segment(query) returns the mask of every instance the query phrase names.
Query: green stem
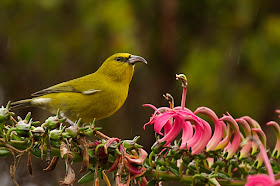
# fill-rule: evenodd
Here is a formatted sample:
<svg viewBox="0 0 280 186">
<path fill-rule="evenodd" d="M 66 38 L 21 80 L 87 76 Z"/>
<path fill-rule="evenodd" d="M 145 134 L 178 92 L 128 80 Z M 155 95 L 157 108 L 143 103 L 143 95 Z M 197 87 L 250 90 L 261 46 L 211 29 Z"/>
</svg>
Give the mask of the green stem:
<svg viewBox="0 0 280 186">
<path fill-rule="evenodd" d="M 7 143 L 8 144 L 20 151 L 24 150 L 28 148 L 28 144 L 27 141 L 20 141 L 12 140 Z M 72 153 L 74 156 L 74 162 L 82 162 L 83 158 L 80 152 L 72 152 Z M 52 156 L 56 156 L 60 157 L 60 149 L 58 148 L 51 147 L 51 154 Z M 39 148 L 39 152 L 36 152 L 32 147 L 30 150 L 32 154 L 36 156 L 37 157 L 41 158 L 41 153 Z M 45 156 L 47 152 L 47 148 L 48 147 L 44 146 L 43 151 L 43 155 Z M 4 141 L 4 138 L 0 138 L 0 141 Z"/>
<path fill-rule="evenodd" d="M 149 155 L 149 160 L 148 158 L 150 166 L 152 169 L 153 167 L 153 163 L 152 158 L 154 154 L 153 150 Z"/>
<path fill-rule="evenodd" d="M 147 176 L 157 177 L 156 176 L 157 173 L 163 180 L 174 181 L 179 181 L 185 184 L 191 184 L 193 176 L 186 176 L 178 177 L 173 174 L 169 173 L 170 172 L 160 171 L 156 172 L 155 170 L 147 170 L 145 174 Z M 225 179 L 217 179 L 220 185 L 227 186 L 244 186 L 246 182 L 246 180 L 235 180 L 229 181 Z"/>
</svg>

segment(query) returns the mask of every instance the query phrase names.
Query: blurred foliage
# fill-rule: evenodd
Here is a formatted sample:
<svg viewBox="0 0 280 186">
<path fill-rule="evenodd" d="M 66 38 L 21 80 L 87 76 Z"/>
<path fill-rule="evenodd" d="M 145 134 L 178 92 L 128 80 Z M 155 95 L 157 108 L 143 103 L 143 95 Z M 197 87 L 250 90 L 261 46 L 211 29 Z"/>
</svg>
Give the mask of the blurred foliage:
<svg viewBox="0 0 280 186">
<path fill-rule="evenodd" d="M 117 1 L 109 0 L 101 1 L 31 0 L 27 1 L 11 0 L 0 0 L 0 105 L 5 105 L 9 99 L 13 101 L 29 97 L 32 93 L 57 83 L 79 77 L 95 71 L 107 57 L 116 52 L 128 52 L 145 57 L 149 62 L 148 66 L 136 65 L 136 70 L 130 89 L 129 96 L 123 108 L 111 117 L 98 122 L 108 135 L 123 138 L 131 138 L 136 135 L 145 136 L 140 143 L 145 145 L 148 151 L 155 136 L 149 128 L 144 132 L 141 127 L 149 118 L 152 111 L 140 106 L 144 103 L 151 103 L 157 106 L 168 105 L 161 95 L 167 92 L 171 93 L 176 100 L 180 100 L 181 87 L 174 79 L 176 73 L 186 73 L 189 82 L 188 91 L 187 106 L 193 110 L 200 106 L 208 106 L 220 116 L 228 110 L 234 117 L 249 115 L 257 120 L 262 124 L 277 117 L 273 112 L 280 104 L 280 88 L 279 84 L 280 74 L 280 20 L 279 1 L 244 0 L 231 1 L 213 0 L 190 1 L 148 0 L 135 1 L 121 0 Z M 49 115 L 40 109 L 22 109 L 21 112 L 24 116 L 28 111 L 32 111 L 35 120 Z M 113 124 L 120 127 L 108 127 Z"/>
</svg>

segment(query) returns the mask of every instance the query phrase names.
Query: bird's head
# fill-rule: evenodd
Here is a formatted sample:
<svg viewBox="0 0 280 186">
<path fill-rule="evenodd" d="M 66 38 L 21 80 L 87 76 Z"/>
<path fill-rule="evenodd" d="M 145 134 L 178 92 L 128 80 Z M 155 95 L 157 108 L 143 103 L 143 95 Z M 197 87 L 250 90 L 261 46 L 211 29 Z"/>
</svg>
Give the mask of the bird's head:
<svg viewBox="0 0 280 186">
<path fill-rule="evenodd" d="M 105 74 L 110 76 L 114 79 L 119 80 L 127 80 L 130 82 L 132 78 L 133 74 L 134 68 L 135 63 L 142 62 L 146 64 L 147 64 L 147 61 L 142 57 L 134 55 L 127 53 L 116 53 L 105 60 L 105 61 L 99 69 L 98 71 L 100 71 Z"/>
</svg>

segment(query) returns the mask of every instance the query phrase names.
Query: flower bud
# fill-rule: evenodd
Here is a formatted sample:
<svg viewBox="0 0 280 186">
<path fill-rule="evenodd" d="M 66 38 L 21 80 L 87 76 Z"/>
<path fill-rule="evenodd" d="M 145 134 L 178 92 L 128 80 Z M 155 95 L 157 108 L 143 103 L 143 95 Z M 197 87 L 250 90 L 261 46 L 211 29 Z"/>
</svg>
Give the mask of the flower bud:
<svg viewBox="0 0 280 186">
<path fill-rule="evenodd" d="M 71 126 L 67 128 L 63 134 L 62 132 L 62 136 L 65 138 L 76 138 L 78 134 L 78 130 L 77 126 Z"/>
<path fill-rule="evenodd" d="M 46 122 L 42 125 L 47 127 L 51 130 L 59 127 L 60 124 L 59 119 L 59 118 L 55 116 L 50 116 L 47 120 L 44 121 Z"/>
<path fill-rule="evenodd" d="M 31 129 L 32 134 L 36 137 L 38 137 L 43 136 L 43 135 L 45 132 L 45 130 L 41 127 L 35 127 L 32 131 Z"/>
<path fill-rule="evenodd" d="M 0 157 L 8 157 L 10 155 L 10 151 L 8 149 L 4 147 L 0 148 Z"/>
<path fill-rule="evenodd" d="M 3 107 L 3 105 L 0 109 L 0 123 L 2 123 L 6 121 L 9 121 L 10 119 L 10 114 L 8 109 Z"/>
<path fill-rule="evenodd" d="M 165 161 L 163 157 L 161 156 L 157 156 L 155 159 L 155 164 L 158 165 L 162 166 L 165 165 Z"/>
<path fill-rule="evenodd" d="M 50 139 L 57 140 L 57 141 L 61 139 L 62 137 L 62 130 L 55 129 L 51 131 L 50 132 L 50 136 L 49 134 Z"/>
<path fill-rule="evenodd" d="M 19 136 L 25 137 L 29 137 L 29 132 L 31 125 L 26 123 L 25 120 L 22 120 L 18 122 L 15 128 L 15 130 Z"/>
<path fill-rule="evenodd" d="M 164 146 L 166 142 L 167 141 L 157 142 L 159 141 L 155 142 L 151 148 L 152 151 L 157 154 L 160 153 Z"/>
</svg>

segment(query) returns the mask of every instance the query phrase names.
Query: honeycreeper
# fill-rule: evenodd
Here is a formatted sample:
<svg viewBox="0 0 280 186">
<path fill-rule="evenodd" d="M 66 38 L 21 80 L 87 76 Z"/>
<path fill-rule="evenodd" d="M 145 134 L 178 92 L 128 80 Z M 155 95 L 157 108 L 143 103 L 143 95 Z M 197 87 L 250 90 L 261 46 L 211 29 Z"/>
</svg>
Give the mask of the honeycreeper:
<svg viewBox="0 0 280 186">
<path fill-rule="evenodd" d="M 56 113 L 58 109 L 66 117 L 72 121 L 76 121 L 81 117 L 83 122 L 91 122 L 95 117 L 97 120 L 111 116 L 114 113 L 123 105 L 127 97 L 129 89 L 129 86 L 133 76 L 135 63 L 140 62 L 147 63 L 147 61 L 142 57 L 125 53 L 116 53 L 105 60 L 105 61 L 97 71 L 91 74 L 55 85 L 32 94 L 34 98 L 22 100 L 11 103 L 12 109 L 32 106 L 41 108 L 48 110 L 52 113 Z"/>
</svg>

